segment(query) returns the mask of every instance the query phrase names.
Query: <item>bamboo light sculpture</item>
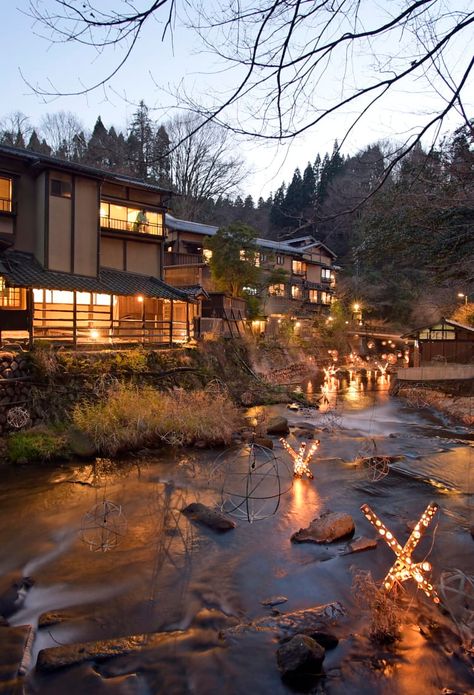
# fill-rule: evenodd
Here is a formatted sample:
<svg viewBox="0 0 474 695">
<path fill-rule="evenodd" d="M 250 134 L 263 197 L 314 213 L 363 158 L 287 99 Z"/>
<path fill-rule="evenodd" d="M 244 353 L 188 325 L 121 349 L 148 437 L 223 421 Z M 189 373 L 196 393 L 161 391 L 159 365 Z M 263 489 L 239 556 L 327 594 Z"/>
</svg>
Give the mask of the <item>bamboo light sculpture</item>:
<svg viewBox="0 0 474 695">
<path fill-rule="evenodd" d="M 361 506 L 362 512 L 398 557 L 383 581 L 383 586 L 388 593 L 397 584 L 410 578 L 414 579 L 420 589 L 438 605 L 440 600 L 432 584 L 424 577 L 423 573 L 432 570 L 429 562 L 414 563 L 411 557 L 413 551 L 432 520 L 438 508 L 436 504 L 430 503 L 415 526 L 405 545 L 401 546 L 393 535 L 384 525 L 378 517 L 367 504 Z"/>
<path fill-rule="evenodd" d="M 297 453 L 285 439 L 281 437 L 280 441 L 293 460 L 294 461 L 293 472 L 294 477 L 301 478 L 305 476 L 312 480 L 314 477 L 309 467 L 309 463 L 319 445 L 319 440 L 315 440 L 306 452 L 307 443 L 302 442 Z"/>
</svg>

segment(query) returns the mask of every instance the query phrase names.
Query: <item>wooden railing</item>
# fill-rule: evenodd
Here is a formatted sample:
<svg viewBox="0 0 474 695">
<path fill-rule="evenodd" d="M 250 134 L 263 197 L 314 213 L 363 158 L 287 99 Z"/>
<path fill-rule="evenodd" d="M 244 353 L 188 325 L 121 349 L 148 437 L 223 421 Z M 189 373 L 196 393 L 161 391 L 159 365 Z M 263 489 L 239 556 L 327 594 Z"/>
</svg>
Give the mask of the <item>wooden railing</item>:
<svg viewBox="0 0 474 695">
<path fill-rule="evenodd" d="M 105 230 L 123 231 L 128 232 L 148 234 L 156 236 L 163 236 L 163 229 L 161 225 L 149 222 L 130 222 L 123 220 L 106 217 L 101 217 L 100 222 L 101 228 Z"/>
<path fill-rule="evenodd" d="M 164 258 L 164 265 L 167 266 L 195 265 L 205 265 L 205 259 L 202 254 L 190 254 L 184 253 L 166 252 Z"/>
<path fill-rule="evenodd" d="M 75 311 L 62 305 L 60 309 L 49 305 L 44 308 L 36 304 L 33 319 L 33 337 L 60 343 L 87 344 L 142 343 L 150 344 L 167 345 L 186 342 L 193 337 L 193 321 L 187 321 L 143 319 L 132 315 L 113 320 L 110 316 L 110 307 L 102 309 L 96 307 L 90 311 L 80 308 Z"/>
<path fill-rule="evenodd" d="M 0 198 L 0 211 L 3 212 L 12 212 L 12 200 L 8 198 Z"/>
</svg>

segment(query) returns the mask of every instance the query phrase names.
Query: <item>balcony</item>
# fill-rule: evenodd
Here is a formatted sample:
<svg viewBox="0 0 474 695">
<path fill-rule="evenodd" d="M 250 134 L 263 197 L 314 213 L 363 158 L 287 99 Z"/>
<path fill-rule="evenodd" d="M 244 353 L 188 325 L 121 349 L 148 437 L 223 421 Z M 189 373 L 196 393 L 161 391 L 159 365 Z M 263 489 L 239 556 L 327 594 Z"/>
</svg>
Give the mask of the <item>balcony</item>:
<svg viewBox="0 0 474 695">
<path fill-rule="evenodd" d="M 12 201 L 10 198 L 1 198 L 0 196 L 0 212 L 4 212 L 9 213 L 13 212 L 13 208 Z"/>
<path fill-rule="evenodd" d="M 125 220 L 110 218 L 105 218 L 101 217 L 100 223 L 101 225 L 101 229 L 105 231 L 110 230 L 115 231 L 154 235 L 155 236 L 162 236 L 163 232 L 161 224 L 150 222 L 129 222 Z"/>
<path fill-rule="evenodd" d="M 170 266 L 205 265 L 206 261 L 203 254 L 192 254 L 182 253 L 166 252 L 164 259 L 164 265 L 170 267 Z"/>
</svg>

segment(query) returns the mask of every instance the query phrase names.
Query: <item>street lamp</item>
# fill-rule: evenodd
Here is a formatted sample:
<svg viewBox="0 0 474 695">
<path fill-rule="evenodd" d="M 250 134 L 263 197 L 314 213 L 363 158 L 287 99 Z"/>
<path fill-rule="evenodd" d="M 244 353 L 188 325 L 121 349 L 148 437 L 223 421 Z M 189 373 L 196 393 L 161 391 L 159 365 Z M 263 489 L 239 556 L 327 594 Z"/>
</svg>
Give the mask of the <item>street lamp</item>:
<svg viewBox="0 0 474 695">
<path fill-rule="evenodd" d="M 467 295 L 463 293 L 459 292 L 457 295 L 459 299 L 464 299 L 464 304 L 466 304 L 467 306 L 468 300 L 468 295 Z"/>
<path fill-rule="evenodd" d="M 352 310 L 353 308 L 352 319 L 353 321 L 357 321 L 359 325 L 362 325 L 362 309 L 361 305 L 357 302 L 356 301 L 353 305 Z"/>
</svg>

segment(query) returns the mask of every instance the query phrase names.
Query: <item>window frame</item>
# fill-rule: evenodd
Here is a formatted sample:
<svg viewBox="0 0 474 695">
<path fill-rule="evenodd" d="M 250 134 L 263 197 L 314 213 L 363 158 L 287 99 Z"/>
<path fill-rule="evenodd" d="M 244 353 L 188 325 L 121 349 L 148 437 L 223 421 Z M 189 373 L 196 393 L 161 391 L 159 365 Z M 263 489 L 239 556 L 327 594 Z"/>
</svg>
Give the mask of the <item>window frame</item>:
<svg viewBox="0 0 474 695">
<path fill-rule="evenodd" d="M 9 187 L 9 198 L 0 198 L 0 214 L 11 214 L 15 211 L 13 210 L 14 204 L 13 198 L 14 194 L 14 177 L 3 173 L 0 173 L 0 180 L 8 181 Z"/>
</svg>

